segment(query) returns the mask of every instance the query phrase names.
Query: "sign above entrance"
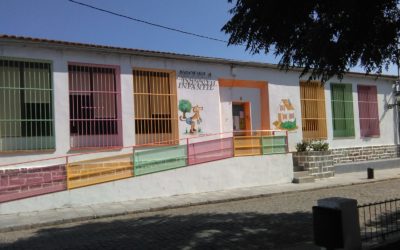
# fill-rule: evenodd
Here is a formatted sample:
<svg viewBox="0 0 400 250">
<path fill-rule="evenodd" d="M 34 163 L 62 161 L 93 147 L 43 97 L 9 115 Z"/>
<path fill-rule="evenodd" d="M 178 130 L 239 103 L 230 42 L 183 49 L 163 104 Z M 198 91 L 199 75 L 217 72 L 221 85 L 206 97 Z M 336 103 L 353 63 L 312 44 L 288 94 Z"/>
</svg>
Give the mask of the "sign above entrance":
<svg viewBox="0 0 400 250">
<path fill-rule="evenodd" d="M 189 71 L 180 70 L 178 74 L 178 88 L 184 89 L 195 90 L 214 90 L 216 83 L 216 81 L 211 79 L 211 73 L 209 72 Z"/>
</svg>

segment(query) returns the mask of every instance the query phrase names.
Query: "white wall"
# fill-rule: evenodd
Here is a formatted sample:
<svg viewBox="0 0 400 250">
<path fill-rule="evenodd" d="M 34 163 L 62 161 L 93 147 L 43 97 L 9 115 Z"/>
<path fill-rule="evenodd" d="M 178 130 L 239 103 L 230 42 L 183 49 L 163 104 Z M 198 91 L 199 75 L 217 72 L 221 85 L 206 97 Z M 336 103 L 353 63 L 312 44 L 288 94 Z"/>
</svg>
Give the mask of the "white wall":
<svg viewBox="0 0 400 250">
<path fill-rule="evenodd" d="M 268 185 L 284 183 L 291 183 L 293 176 L 292 154 L 279 154 L 277 155 L 238 157 L 207 163 L 190 166 L 162 172 L 116 181 L 71 190 L 38 196 L 0 204 L 0 214 L 9 214 L 22 212 L 41 211 L 51 209 L 66 207 L 74 207 L 97 204 L 162 197 L 184 194 L 209 192 L 221 190 Z"/>
<path fill-rule="evenodd" d="M 214 134 L 220 132 L 220 104 L 219 99 L 220 91 L 217 80 L 212 78 L 208 81 L 216 84 L 212 89 L 206 90 L 208 89 L 199 90 L 201 89 L 193 89 L 179 88 L 179 82 L 183 80 L 179 76 L 177 80 L 178 90 L 178 105 L 180 100 L 185 99 L 191 101 L 192 107 L 197 105 L 203 108 L 200 112 L 200 114 L 202 121 L 198 124 L 196 124 L 196 129 L 200 128 L 202 131 L 191 134 L 190 133 L 190 125 L 183 121 L 179 120 L 179 137 L 183 139 L 186 138 L 196 137 L 209 134 Z M 191 117 L 195 113 L 191 112 L 186 114 L 186 117 Z M 178 110 L 179 117 L 182 117 L 182 112 Z M 205 69 L 201 69 L 208 72 L 209 70 Z M 187 130 L 189 133 L 186 133 Z"/>
</svg>

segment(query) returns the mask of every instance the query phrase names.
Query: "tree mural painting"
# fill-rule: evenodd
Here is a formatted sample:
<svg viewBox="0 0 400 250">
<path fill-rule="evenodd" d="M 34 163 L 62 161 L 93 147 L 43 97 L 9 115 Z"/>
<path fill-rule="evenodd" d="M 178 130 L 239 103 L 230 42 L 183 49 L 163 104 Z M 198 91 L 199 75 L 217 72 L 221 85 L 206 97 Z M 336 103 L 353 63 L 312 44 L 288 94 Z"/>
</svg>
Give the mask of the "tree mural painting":
<svg viewBox="0 0 400 250">
<path fill-rule="evenodd" d="M 187 113 L 191 112 L 192 106 L 191 102 L 189 100 L 183 99 L 179 101 L 179 110 L 183 113 L 182 118 L 185 119 L 186 119 L 186 113 Z"/>
<path fill-rule="evenodd" d="M 190 127 L 189 134 L 193 134 L 197 132 L 199 133 L 202 132 L 200 126 L 199 128 L 199 124 L 203 121 L 200 115 L 200 110 L 201 112 L 204 108 L 197 105 L 192 107 L 192 105 L 190 101 L 183 99 L 179 101 L 179 109 L 182 113 L 183 114 L 179 117 L 180 121 L 185 121 Z M 191 117 L 186 117 L 186 113 L 190 113 L 188 112 L 192 112 L 194 113 Z M 187 129 L 185 133 L 188 133 Z M 197 123 L 197 128 L 196 126 Z"/>
</svg>

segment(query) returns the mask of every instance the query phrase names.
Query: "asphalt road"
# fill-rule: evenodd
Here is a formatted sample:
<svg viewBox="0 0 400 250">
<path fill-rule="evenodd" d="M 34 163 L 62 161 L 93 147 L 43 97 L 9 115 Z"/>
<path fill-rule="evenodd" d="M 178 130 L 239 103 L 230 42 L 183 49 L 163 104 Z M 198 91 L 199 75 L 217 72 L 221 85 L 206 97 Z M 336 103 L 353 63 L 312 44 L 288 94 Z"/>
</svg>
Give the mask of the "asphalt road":
<svg viewBox="0 0 400 250">
<path fill-rule="evenodd" d="M 345 197 L 357 199 L 360 204 L 395 198 L 400 198 L 400 179 L 364 184 L 279 195 L 268 197 L 174 209 L 102 219 L 22 231 L 11 232 L 0 234 L 0 249 L 94 249 L 98 250 L 103 249 L 319 249 L 312 244 L 312 218 L 311 209 L 318 199 L 335 196 Z"/>
</svg>

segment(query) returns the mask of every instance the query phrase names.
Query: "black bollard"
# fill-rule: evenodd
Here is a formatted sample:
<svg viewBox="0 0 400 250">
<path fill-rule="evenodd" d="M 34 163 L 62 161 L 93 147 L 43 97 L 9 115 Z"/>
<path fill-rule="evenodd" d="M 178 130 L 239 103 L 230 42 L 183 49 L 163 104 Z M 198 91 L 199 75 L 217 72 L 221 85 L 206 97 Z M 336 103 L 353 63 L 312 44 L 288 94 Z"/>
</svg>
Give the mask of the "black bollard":
<svg viewBox="0 0 400 250">
<path fill-rule="evenodd" d="M 374 169 L 373 168 L 369 168 L 368 167 L 367 172 L 368 179 L 374 179 Z"/>
</svg>

